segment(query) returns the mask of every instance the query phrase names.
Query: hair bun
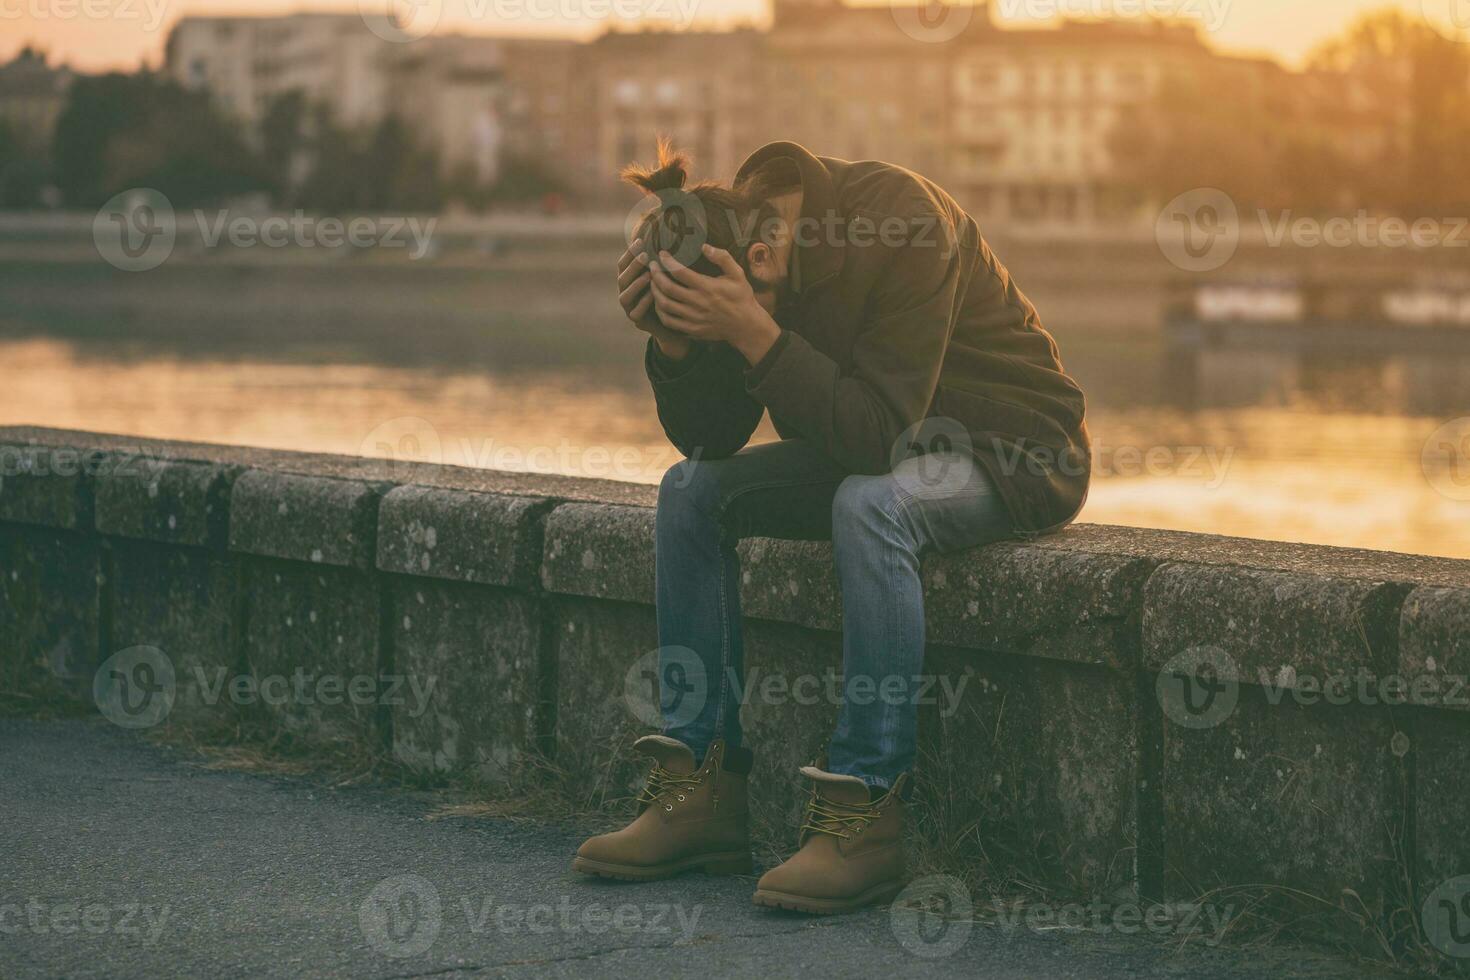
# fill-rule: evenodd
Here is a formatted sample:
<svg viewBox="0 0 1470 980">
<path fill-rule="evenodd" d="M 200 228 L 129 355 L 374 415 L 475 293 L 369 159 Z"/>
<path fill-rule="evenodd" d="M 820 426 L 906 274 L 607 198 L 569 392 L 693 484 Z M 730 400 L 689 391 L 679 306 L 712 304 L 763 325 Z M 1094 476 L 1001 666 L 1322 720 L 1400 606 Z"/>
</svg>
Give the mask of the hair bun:
<svg viewBox="0 0 1470 980">
<path fill-rule="evenodd" d="M 653 169 L 631 164 L 622 170 L 621 175 L 624 180 L 652 194 L 668 189 L 679 189 L 684 186 L 688 176 L 689 158 L 686 154 L 676 151 L 668 137 L 660 137 L 658 144 L 658 167 Z"/>
</svg>

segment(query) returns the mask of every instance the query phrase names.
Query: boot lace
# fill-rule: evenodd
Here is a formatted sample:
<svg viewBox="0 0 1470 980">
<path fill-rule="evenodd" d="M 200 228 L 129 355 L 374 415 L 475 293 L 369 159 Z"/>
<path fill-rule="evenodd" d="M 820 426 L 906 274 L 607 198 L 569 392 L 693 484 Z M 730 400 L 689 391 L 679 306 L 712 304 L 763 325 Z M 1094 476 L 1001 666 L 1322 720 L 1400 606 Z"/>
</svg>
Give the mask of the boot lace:
<svg viewBox="0 0 1470 980">
<path fill-rule="evenodd" d="M 701 783 L 699 771 L 688 774 L 675 773 L 655 764 L 648 774 L 646 783 L 637 798 L 639 803 L 645 805 L 653 804 L 665 793 L 691 791 L 698 787 Z"/>
<path fill-rule="evenodd" d="M 849 841 L 854 833 L 860 833 L 881 815 L 877 803 L 849 804 L 826 800 L 815 794 L 808 805 L 807 818 L 802 828 L 803 837 L 809 832 L 826 834 Z"/>
</svg>

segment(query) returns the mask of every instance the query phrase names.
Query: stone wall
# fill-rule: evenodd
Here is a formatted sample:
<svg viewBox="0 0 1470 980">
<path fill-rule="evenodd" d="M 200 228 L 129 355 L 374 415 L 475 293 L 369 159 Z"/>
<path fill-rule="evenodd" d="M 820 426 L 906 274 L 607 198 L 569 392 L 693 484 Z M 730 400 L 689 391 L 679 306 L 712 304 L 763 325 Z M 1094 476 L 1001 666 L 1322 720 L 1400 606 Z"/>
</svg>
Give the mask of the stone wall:
<svg viewBox="0 0 1470 980">
<path fill-rule="evenodd" d="M 926 562 L 932 685 L 923 704 L 918 797 L 959 851 L 1015 864 L 1092 895 L 1124 890 L 1177 899 L 1232 885 L 1279 884 L 1335 900 L 1349 888 L 1372 907 L 1401 908 L 1470 870 L 1470 690 L 1470 562 L 1084 524 L 1039 541 L 1006 543 Z M 633 775 L 626 736 L 647 726 L 646 670 L 655 654 L 651 486 L 28 429 L 0 429 L 0 687 L 15 697 L 95 700 L 119 724 L 221 725 L 245 709 L 305 739 L 382 746 L 409 766 L 499 778 L 525 759 L 547 758 L 592 780 L 624 785 Z M 804 790 L 794 770 L 820 753 L 837 708 L 817 690 L 841 665 L 837 592 L 826 545 L 753 539 L 742 544 L 750 687 L 743 718 L 757 755 L 756 808 L 764 824 L 794 826 Z M 128 713 L 148 691 L 165 692 L 167 716 Z"/>
</svg>

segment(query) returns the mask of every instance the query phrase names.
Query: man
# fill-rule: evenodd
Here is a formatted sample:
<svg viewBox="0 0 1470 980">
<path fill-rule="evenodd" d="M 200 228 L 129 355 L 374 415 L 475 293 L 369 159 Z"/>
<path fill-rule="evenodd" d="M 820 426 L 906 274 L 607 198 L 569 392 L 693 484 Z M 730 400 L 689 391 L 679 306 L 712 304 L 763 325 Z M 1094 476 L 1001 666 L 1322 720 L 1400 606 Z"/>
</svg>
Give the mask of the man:
<svg viewBox="0 0 1470 980">
<path fill-rule="evenodd" d="M 1068 376 L 1034 309 L 984 242 L 974 220 L 931 181 L 898 166 L 816 157 L 798 144 L 777 141 L 746 160 L 730 188 L 708 183 L 685 189 L 685 161 L 661 145 L 659 169 L 624 174 L 661 199 L 619 262 L 620 305 L 635 325 L 650 334 L 645 360 L 661 423 L 686 460 L 670 470 L 659 488 L 655 582 L 666 728 L 635 745 L 655 760 L 632 824 L 583 843 L 573 867 L 587 873 L 645 881 L 689 870 L 738 873 L 750 869 L 745 790 L 752 754 L 742 743 L 739 713 L 743 665 L 737 540 L 750 535 L 830 540 L 842 594 L 844 698 L 823 766 L 802 767 L 813 788 L 797 854 L 759 879 L 755 902 L 817 913 L 839 912 L 890 899 L 903 887 L 902 829 L 916 742 L 917 684 L 925 658 L 920 556 L 1054 530 L 1073 519 L 1085 499 L 1090 468 L 1082 391 Z M 767 410 L 782 441 L 744 448 Z M 892 692 L 897 684 L 907 697 L 856 698 L 853 690 Z"/>
</svg>

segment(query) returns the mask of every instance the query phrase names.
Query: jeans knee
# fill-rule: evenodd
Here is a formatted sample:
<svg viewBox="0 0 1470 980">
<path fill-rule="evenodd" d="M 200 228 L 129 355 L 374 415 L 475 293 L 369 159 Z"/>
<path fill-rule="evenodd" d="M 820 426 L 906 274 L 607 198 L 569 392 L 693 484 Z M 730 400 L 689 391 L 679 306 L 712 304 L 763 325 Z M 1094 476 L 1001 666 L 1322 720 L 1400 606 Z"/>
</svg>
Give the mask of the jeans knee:
<svg viewBox="0 0 1470 980">
<path fill-rule="evenodd" d="M 658 495 L 657 514 L 660 522 L 683 515 L 708 515 L 714 512 L 720 494 L 717 477 L 710 462 L 685 459 L 675 464 L 667 470 L 661 480 Z"/>
<path fill-rule="evenodd" d="M 834 496 L 832 506 L 833 539 L 835 548 L 841 550 L 865 541 L 893 539 L 895 531 L 901 529 L 900 515 L 901 502 L 895 493 L 891 482 L 881 477 L 855 476 L 844 478 Z"/>
</svg>

